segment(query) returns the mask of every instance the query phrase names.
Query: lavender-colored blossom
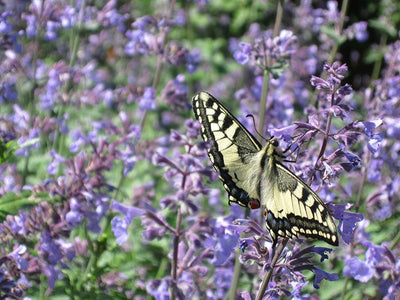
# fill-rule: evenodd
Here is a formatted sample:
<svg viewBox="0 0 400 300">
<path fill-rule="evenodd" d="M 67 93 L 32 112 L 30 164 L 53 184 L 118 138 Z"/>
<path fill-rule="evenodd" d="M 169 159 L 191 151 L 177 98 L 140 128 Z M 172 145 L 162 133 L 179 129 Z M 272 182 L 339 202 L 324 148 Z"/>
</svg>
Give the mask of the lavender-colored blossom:
<svg viewBox="0 0 400 300">
<path fill-rule="evenodd" d="M 111 222 L 112 230 L 117 240 L 117 242 L 120 246 L 121 245 L 127 241 L 129 236 L 127 232 L 127 229 L 129 224 L 126 219 L 127 218 L 121 218 L 117 216 L 115 216 L 112 220 Z"/>
<path fill-rule="evenodd" d="M 186 80 L 184 75 L 180 74 L 175 79 L 168 82 L 162 92 L 162 96 L 167 104 L 171 106 L 172 109 L 180 109 L 178 110 L 186 109 L 186 110 L 190 108 L 190 105 L 187 100 L 188 96 L 187 93 L 187 89 Z"/>
<path fill-rule="evenodd" d="M 41 239 L 41 243 L 40 250 L 42 254 L 51 265 L 54 265 L 58 263 L 63 257 L 63 255 L 60 247 L 56 241 L 51 238 L 50 233 L 51 232 L 46 231 L 42 233 Z"/>
<path fill-rule="evenodd" d="M 142 96 L 139 100 L 139 105 L 140 109 L 145 110 L 153 110 L 156 108 L 155 97 L 155 91 L 154 89 L 150 87 L 146 87 Z"/>
<path fill-rule="evenodd" d="M 46 28 L 45 37 L 47 41 L 52 41 L 58 38 L 57 32 L 60 27 L 61 27 L 60 23 L 49 20 L 46 25 Z"/>
<path fill-rule="evenodd" d="M 0 85 L 0 104 L 1 104 L 6 101 L 11 102 L 15 101 L 17 99 L 18 95 L 18 94 L 15 88 L 15 83 L 11 82 L 5 82 Z"/>
<path fill-rule="evenodd" d="M 53 160 L 52 162 L 48 164 L 47 168 L 47 172 L 51 175 L 55 175 L 58 171 L 58 169 L 59 165 L 65 162 L 65 158 L 58 154 L 53 150 L 51 150 L 50 152 L 50 156 L 54 159 Z"/>
<path fill-rule="evenodd" d="M 54 104 L 57 99 L 57 95 L 59 95 L 58 89 L 61 87 L 62 83 L 60 79 L 60 71 L 56 69 L 51 69 L 49 72 L 49 78 L 45 88 L 45 93 L 41 95 L 41 108 L 46 110 L 50 110 L 53 108 Z"/>
<path fill-rule="evenodd" d="M 237 245 L 239 240 L 239 234 L 233 230 L 232 226 L 221 218 L 216 219 L 215 232 L 217 239 L 214 248 L 214 257 L 212 263 L 217 266 L 224 264 L 231 254 L 233 250 Z"/>
<path fill-rule="evenodd" d="M 149 281 L 146 287 L 148 294 L 154 297 L 155 299 L 160 300 L 166 300 L 170 299 L 170 295 L 169 291 L 170 287 L 170 279 L 165 279 L 161 280 L 153 280 Z"/>
<path fill-rule="evenodd" d="M 75 24 L 77 19 L 76 12 L 76 8 L 68 5 L 66 6 L 65 6 L 60 17 L 60 22 L 62 27 L 65 28 L 70 28 Z"/>
<path fill-rule="evenodd" d="M 356 226 L 356 223 L 361 221 L 363 219 L 363 215 L 358 213 L 345 212 L 345 205 L 335 205 L 334 208 L 333 216 L 337 219 L 339 220 L 339 224 L 338 229 L 344 241 L 348 244 L 352 242 L 353 238 L 354 230 Z"/>
<path fill-rule="evenodd" d="M 347 258 L 345 261 L 345 266 L 343 270 L 343 274 L 348 277 L 353 277 L 353 278 L 362 282 L 367 282 L 374 276 L 375 272 L 373 267 L 372 267 L 364 261 L 361 260 L 355 257 L 350 257 L 352 258 Z"/>
<path fill-rule="evenodd" d="M 200 49 L 193 49 L 191 52 L 187 51 L 185 59 L 186 57 L 187 72 L 190 74 L 195 72 L 196 71 L 201 60 L 201 52 L 198 50 Z"/>
<path fill-rule="evenodd" d="M 24 245 L 20 245 L 10 253 L 6 256 L 10 259 L 14 261 L 20 271 L 26 271 L 28 268 L 28 261 L 24 258 L 21 256 L 26 253 L 27 249 L 28 248 Z"/>
<path fill-rule="evenodd" d="M 350 39 L 354 38 L 359 42 L 364 42 L 368 40 L 369 34 L 367 28 L 368 27 L 368 23 L 364 21 L 360 22 L 358 22 L 353 24 L 344 31 L 344 32 Z"/>
<path fill-rule="evenodd" d="M 239 49 L 234 52 L 234 56 L 235 60 L 241 64 L 245 64 L 249 61 L 252 48 L 250 44 L 242 42 L 240 42 L 238 46 L 239 46 Z"/>
<path fill-rule="evenodd" d="M 315 273 L 315 277 L 313 283 L 314 288 L 319 289 L 320 285 L 320 282 L 324 279 L 331 281 L 335 281 L 339 280 L 339 278 L 338 274 L 332 273 L 328 273 L 320 269 L 315 267 L 312 271 Z"/>
<path fill-rule="evenodd" d="M 81 223 L 83 216 L 82 212 L 80 211 L 81 209 L 79 202 L 74 196 L 70 201 L 70 211 L 67 213 L 65 218 L 68 223 L 72 225 L 72 227 L 74 227 Z"/>
<path fill-rule="evenodd" d="M 26 33 L 29 38 L 32 38 L 36 36 L 37 34 L 37 19 L 35 15 L 24 15 L 24 19 L 26 20 L 27 24 Z"/>
</svg>

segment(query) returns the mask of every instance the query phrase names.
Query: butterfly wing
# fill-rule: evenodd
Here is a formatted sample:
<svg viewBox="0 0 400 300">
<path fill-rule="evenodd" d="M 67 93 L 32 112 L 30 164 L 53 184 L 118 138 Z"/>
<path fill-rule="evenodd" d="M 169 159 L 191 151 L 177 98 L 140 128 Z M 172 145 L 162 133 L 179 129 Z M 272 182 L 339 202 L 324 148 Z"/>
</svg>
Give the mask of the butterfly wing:
<svg viewBox="0 0 400 300">
<path fill-rule="evenodd" d="M 259 195 L 249 185 L 249 164 L 253 163 L 253 159 L 257 153 L 261 150 L 261 145 L 223 105 L 211 95 L 205 92 L 201 92 L 193 97 L 193 109 L 196 117 L 200 122 L 203 139 L 211 143 L 209 151 L 209 156 L 225 187 L 229 195 L 229 203 L 233 202 L 251 208 L 258 208 L 260 205 Z"/>
<path fill-rule="evenodd" d="M 310 187 L 278 161 L 281 156 L 276 153 L 275 141 L 272 137 L 263 148 L 259 143 L 221 103 L 208 93 L 202 92 L 193 97 L 193 109 L 196 117 L 200 122 L 203 139 L 210 142 L 209 156 L 212 163 L 229 194 L 229 203 L 234 202 L 250 208 L 260 208 L 260 203 L 265 206 L 265 215 L 267 226 L 275 242 L 278 236 L 290 238 L 295 238 L 301 235 L 310 238 L 323 240 L 333 245 L 338 245 L 338 240 L 336 227 L 328 210 L 321 199 L 312 191 Z"/>
<path fill-rule="evenodd" d="M 265 206 L 265 215 L 267 226 L 274 240 L 277 236 L 292 238 L 302 235 L 308 238 L 323 240 L 328 243 L 337 246 L 338 244 L 338 238 L 335 224 L 327 208 L 324 203 L 312 189 L 299 178 L 278 161 L 274 163 L 275 171 L 272 177 L 277 181 L 273 185 L 272 197 L 267 195 L 262 197 L 262 202 Z"/>
</svg>

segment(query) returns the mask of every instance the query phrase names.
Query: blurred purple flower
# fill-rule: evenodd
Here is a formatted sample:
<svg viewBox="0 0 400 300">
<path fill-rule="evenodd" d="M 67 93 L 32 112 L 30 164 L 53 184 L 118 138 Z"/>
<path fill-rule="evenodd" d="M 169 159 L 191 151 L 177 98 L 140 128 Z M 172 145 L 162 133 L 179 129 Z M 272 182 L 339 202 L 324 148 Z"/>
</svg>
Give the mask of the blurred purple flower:
<svg viewBox="0 0 400 300">
<path fill-rule="evenodd" d="M 358 42 L 364 42 L 368 40 L 369 34 L 367 29 L 368 25 L 368 23 L 364 21 L 354 23 L 350 26 L 344 30 L 344 34 L 347 36 L 351 39 L 355 38 Z"/>
<path fill-rule="evenodd" d="M 51 238 L 50 232 L 46 231 L 44 231 L 41 236 L 41 242 L 40 251 L 42 252 L 41 256 L 45 257 L 46 261 L 52 265 L 56 265 L 63 257 L 63 255 L 60 247 L 56 241 Z"/>
<path fill-rule="evenodd" d="M 21 257 L 26 253 L 27 249 L 28 248 L 24 245 L 20 245 L 10 253 L 6 256 L 10 259 L 14 261 L 19 270 L 24 271 L 26 271 L 28 268 L 28 262 L 25 258 Z"/>
<path fill-rule="evenodd" d="M 169 277 L 161 280 L 156 279 L 152 280 L 149 281 L 146 286 L 147 293 L 151 296 L 152 296 L 157 300 L 169 300 L 170 298 L 170 293 L 169 291 L 171 283 L 169 282 L 171 281 Z"/>
<path fill-rule="evenodd" d="M 51 150 L 49 154 L 53 159 L 53 161 L 47 165 L 47 172 L 51 175 L 55 175 L 58 171 L 59 165 L 65 163 L 65 158 L 58 154 L 55 150 Z"/>
<path fill-rule="evenodd" d="M 16 90 L 15 83 L 11 82 L 0 82 L 0 104 L 2 104 L 7 101 L 8 102 L 12 102 L 18 99 L 18 94 Z"/>
<path fill-rule="evenodd" d="M 201 61 L 201 53 L 199 49 L 193 49 L 190 53 L 189 50 L 186 54 L 186 61 L 187 71 L 189 74 L 193 73 L 197 70 L 198 66 Z"/>
<path fill-rule="evenodd" d="M 374 276 L 375 272 L 374 268 L 372 267 L 364 261 L 361 260 L 355 257 L 350 257 L 352 258 L 347 258 L 345 261 L 345 266 L 343 270 L 343 275 L 349 277 L 353 277 L 353 278 L 362 282 L 367 282 Z"/>
<path fill-rule="evenodd" d="M 350 244 L 353 240 L 354 231 L 356 227 L 356 223 L 361 221 L 362 219 L 363 221 L 363 215 L 358 213 L 354 213 L 348 212 L 345 211 L 346 207 L 346 205 L 342 205 L 336 204 L 338 205 L 334 205 L 333 211 L 334 210 L 333 214 L 334 218 L 338 219 L 339 223 L 338 230 L 342 237 L 345 242 L 345 243 Z"/>
<path fill-rule="evenodd" d="M 48 22 L 47 20 L 46 26 L 45 39 L 48 41 L 52 41 L 58 38 L 57 32 L 60 27 L 61 29 L 61 26 L 59 22 L 55 22 L 50 20 Z"/>
<path fill-rule="evenodd" d="M 37 19 L 35 15 L 23 15 L 23 17 L 26 21 L 27 22 L 26 33 L 29 38 L 32 38 L 36 36 L 37 34 Z"/>
<path fill-rule="evenodd" d="M 252 47 L 250 44 L 242 42 L 238 43 L 239 49 L 235 51 L 233 55 L 234 55 L 235 60 L 241 64 L 245 64 L 250 60 L 250 56 L 252 48 Z"/>
<path fill-rule="evenodd" d="M 116 216 L 112 219 L 111 223 L 112 227 L 112 231 L 117 239 L 117 243 L 120 245 L 127 241 L 128 237 L 127 228 L 131 222 L 133 218 L 145 214 L 145 210 L 139 208 L 126 206 L 114 200 L 113 201 L 111 208 L 116 211 L 125 215 L 125 218 L 123 218 Z"/>
<path fill-rule="evenodd" d="M 162 96 L 167 104 L 174 110 L 178 109 L 181 110 L 187 110 L 191 107 L 188 101 L 187 102 L 188 97 L 187 92 L 188 92 L 186 82 L 185 76 L 181 74 L 174 79 L 169 81 L 166 85 L 162 92 Z"/>
<path fill-rule="evenodd" d="M 66 214 L 65 218 L 68 223 L 72 225 L 73 228 L 80 224 L 84 216 L 83 215 L 80 211 L 80 205 L 78 201 L 75 197 L 72 197 L 69 202 L 70 202 L 70 211 Z"/>
<path fill-rule="evenodd" d="M 359 128 L 364 130 L 365 135 L 367 136 L 368 142 L 367 146 L 369 150 L 373 153 L 377 153 L 380 151 L 383 138 L 382 134 L 378 133 L 374 133 L 375 129 L 382 125 L 382 120 L 378 119 L 374 121 L 367 121 L 358 123 Z"/>
<path fill-rule="evenodd" d="M 68 5 L 63 8 L 62 13 L 60 17 L 60 21 L 62 28 L 72 28 L 72 26 L 76 24 L 77 18 L 76 10 L 75 8 Z"/>
<path fill-rule="evenodd" d="M 151 87 L 145 87 L 144 90 L 144 92 L 142 96 L 139 100 L 139 106 L 141 110 L 153 110 L 156 108 L 155 95 L 155 90 Z"/>
<path fill-rule="evenodd" d="M 239 238 L 239 234 L 235 231 L 233 226 L 231 225 L 229 221 L 222 218 L 217 218 L 214 227 L 214 231 L 216 242 L 214 246 L 214 257 L 212 263 L 217 266 L 223 265 L 231 255 L 235 247 L 238 246 Z"/>
<path fill-rule="evenodd" d="M 59 69 L 53 68 L 55 69 L 50 69 L 49 72 L 48 76 L 49 76 L 47 83 L 45 87 L 45 91 L 40 97 L 41 100 L 40 105 L 41 109 L 47 110 L 51 110 L 53 108 L 54 104 L 60 96 L 59 89 L 62 85 L 61 79 L 60 78 L 61 74 Z"/>
</svg>

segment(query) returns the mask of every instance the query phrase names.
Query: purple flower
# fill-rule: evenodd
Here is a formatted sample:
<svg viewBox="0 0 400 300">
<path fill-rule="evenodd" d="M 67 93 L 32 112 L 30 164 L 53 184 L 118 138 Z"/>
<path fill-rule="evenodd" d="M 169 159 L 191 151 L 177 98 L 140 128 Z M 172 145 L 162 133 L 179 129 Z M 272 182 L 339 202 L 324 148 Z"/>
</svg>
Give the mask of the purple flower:
<svg viewBox="0 0 400 300">
<path fill-rule="evenodd" d="M 2 104 L 6 101 L 8 102 L 12 102 L 16 100 L 18 96 L 18 94 L 15 88 L 15 83 L 11 82 L 2 82 L 4 83 L 0 83 L 0 104 Z"/>
<path fill-rule="evenodd" d="M 251 53 L 252 47 L 250 44 L 242 42 L 240 42 L 238 46 L 239 46 L 240 49 L 239 49 L 234 52 L 234 57 L 236 61 L 243 65 L 247 63 L 250 59 L 250 55 Z"/>
<path fill-rule="evenodd" d="M 25 15 L 23 16 L 27 23 L 26 32 L 27 36 L 30 38 L 32 38 L 36 36 L 37 34 L 37 19 L 35 15 Z"/>
<path fill-rule="evenodd" d="M 339 278 L 338 274 L 332 273 L 328 273 L 318 268 L 315 267 L 311 270 L 315 273 L 315 277 L 313 283 L 314 288 L 319 289 L 320 285 L 320 282 L 324 279 L 331 281 L 335 281 L 339 280 Z"/>
<path fill-rule="evenodd" d="M 192 52 L 189 52 L 189 50 L 186 54 L 186 58 L 187 72 L 190 74 L 195 72 L 201 60 L 201 53 L 199 49 L 193 49 Z"/>
<path fill-rule="evenodd" d="M 53 108 L 54 104 L 57 100 L 57 96 L 59 96 L 59 92 L 58 90 L 62 85 L 62 83 L 60 79 L 61 74 L 59 69 L 51 69 L 48 74 L 49 78 L 45 88 L 45 92 L 40 96 L 41 102 L 40 107 L 45 110 L 50 110 Z"/>
<path fill-rule="evenodd" d="M 128 225 L 129 225 L 126 220 L 126 218 L 121 218 L 117 216 L 116 216 L 112 219 L 111 224 L 113 233 L 117 240 L 118 245 L 121 245 L 127 241 L 129 236 L 127 230 Z"/>
<path fill-rule="evenodd" d="M 356 223 L 361 221 L 362 219 L 363 221 L 363 215 L 358 213 L 355 213 L 345 212 L 345 205 L 334 205 L 334 211 L 333 216 L 337 219 L 339 220 L 339 224 L 338 228 L 339 232 L 342 236 L 343 240 L 348 244 L 352 243 L 355 227 L 356 227 Z"/>
<path fill-rule="evenodd" d="M 145 210 L 139 208 L 126 206 L 114 200 L 111 208 L 125 215 L 125 218 L 123 218 L 116 216 L 111 221 L 112 230 L 114 234 L 117 239 L 117 244 L 121 245 L 128 240 L 127 228 L 131 222 L 133 218 L 145 214 Z"/>
<path fill-rule="evenodd" d="M 172 109 L 187 110 L 191 107 L 187 100 L 188 99 L 187 90 L 186 80 L 184 75 L 180 74 L 175 79 L 168 82 L 162 92 L 162 96 L 168 105 L 170 105 Z"/>
<path fill-rule="evenodd" d="M 72 28 L 73 25 L 75 25 L 77 18 L 76 13 L 76 9 L 73 7 L 67 5 L 67 6 L 63 8 L 62 13 L 60 17 L 60 22 L 62 27 L 65 28 Z"/>
<path fill-rule="evenodd" d="M 78 200 L 74 197 L 72 197 L 70 201 L 70 211 L 66 214 L 65 218 L 68 223 L 72 225 L 72 227 L 76 227 L 79 223 L 80 224 L 83 218 L 83 215 L 80 210 L 81 210 L 81 208 Z"/>
<path fill-rule="evenodd" d="M 52 41 L 56 39 L 58 37 L 57 32 L 58 30 L 61 26 L 59 22 L 55 22 L 50 20 L 48 22 L 47 20 L 46 26 L 45 39 L 48 41 Z"/>
<path fill-rule="evenodd" d="M 146 289 L 149 295 L 153 296 L 156 300 L 169 300 L 170 298 L 170 293 L 169 291 L 171 283 L 169 278 L 165 278 L 161 280 L 154 279 L 156 280 L 150 280 L 146 286 Z"/>
<path fill-rule="evenodd" d="M 6 256 L 9 258 L 14 261 L 20 271 L 26 271 L 28 268 L 28 261 L 21 256 L 26 253 L 27 248 L 23 245 L 20 245 L 10 253 Z"/>
<path fill-rule="evenodd" d="M 362 282 L 367 282 L 374 276 L 375 272 L 374 268 L 372 267 L 364 261 L 361 260 L 355 257 L 350 257 L 352 258 L 347 258 L 345 261 L 345 266 L 343 270 L 343 275 L 349 277 L 353 277 L 353 278 Z"/>
<path fill-rule="evenodd" d="M 155 95 L 155 91 L 154 89 L 150 87 L 146 87 L 145 89 L 144 87 L 144 92 L 142 96 L 139 101 L 139 105 L 140 109 L 145 110 L 153 110 L 156 108 Z"/>
<path fill-rule="evenodd" d="M 41 243 L 40 249 L 47 262 L 53 265 L 57 264 L 63 257 L 63 255 L 61 249 L 59 245 L 56 241 L 51 238 L 50 232 L 46 231 L 42 232 L 41 241 L 42 245 Z"/>
<path fill-rule="evenodd" d="M 65 158 L 58 154 L 53 150 L 50 151 L 50 155 L 53 159 L 53 161 L 47 165 L 47 172 L 51 175 L 55 175 L 58 171 L 59 165 L 65 163 Z"/>
</svg>

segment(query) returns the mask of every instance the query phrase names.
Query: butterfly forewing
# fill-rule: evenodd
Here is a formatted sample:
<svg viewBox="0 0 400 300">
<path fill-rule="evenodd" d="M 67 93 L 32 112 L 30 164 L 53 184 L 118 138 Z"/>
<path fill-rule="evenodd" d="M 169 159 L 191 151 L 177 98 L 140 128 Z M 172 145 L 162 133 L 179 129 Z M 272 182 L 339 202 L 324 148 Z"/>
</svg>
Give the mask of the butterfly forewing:
<svg viewBox="0 0 400 300">
<path fill-rule="evenodd" d="M 250 208 L 258 208 L 261 204 L 258 196 L 254 194 L 249 195 L 249 191 L 245 189 L 242 183 L 247 175 L 245 166 L 251 159 L 254 155 L 260 151 L 261 146 L 258 142 L 224 106 L 208 93 L 202 92 L 193 97 L 193 109 L 196 117 L 200 122 L 203 139 L 211 143 L 209 151 L 209 155 L 214 167 L 219 173 L 224 186 L 228 193 L 230 202 L 234 202 Z"/>
<path fill-rule="evenodd" d="M 193 97 L 193 108 L 196 118 L 200 121 L 203 139 L 211 143 L 209 154 L 210 159 L 229 195 L 229 203 L 234 202 L 250 208 L 257 208 L 262 204 L 265 208 L 266 223 L 272 237 L 275 241 L 278 236 L 290 238 L 296 238 L 300 235 L 310 238 L 323 240 L 333 245 L 338 245 L 337 229 L 328 210 L 321 199 L 299 178 L 279 162 L 280 156 L 276 149 L 276 140 L 272 137 L 263 148 L 259 143 L 243 125 L 220 103 L 212 96 L 204 91 Z"/>
</svg>

